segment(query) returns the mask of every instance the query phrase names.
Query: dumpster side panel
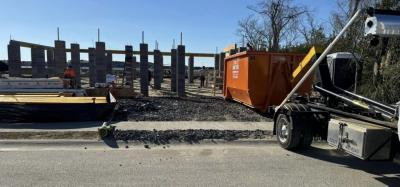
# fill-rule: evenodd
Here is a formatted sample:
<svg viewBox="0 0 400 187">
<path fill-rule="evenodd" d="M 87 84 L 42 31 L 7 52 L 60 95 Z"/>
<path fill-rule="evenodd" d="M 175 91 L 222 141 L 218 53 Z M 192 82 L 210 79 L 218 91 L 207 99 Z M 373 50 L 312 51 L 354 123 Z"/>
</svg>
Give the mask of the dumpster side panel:
<svg viewBox="0 0 400 187">
<path fill-rule="evenodd" d="M 271 72 L 270 69 L 271 66 L 270 61 L 270 55 L 264 55 L 252 54 L 250 53 L 248 57 L 249 61 L 249 93 L 251 102 L 250 104 L 255 108 L 259 109 L 264 107 L 271 82 L 270 83 L 270 78 L 269 76 Z"/>
<path fill-rule="evenodd" d="M 267 96 L 265 104 L 264 102 L 263 110 L 265 110 L 270 106 L 279 105 L 290 91 L 292 87 L 290 83 L 291 66 L 290 62 L 293 60 L 293 56 L 290 54 L 282 54 L 276 53 L 271 55 L 271 66 L 269 74 L 269 79 L 270 83 L 267 89 Z"/>
<path fill-rule="evenodd" d="M 234 58 L 232 58 L 225 61 L 225 72 L 224 97 L 227 99 L 232 99 L 251 105 L 251 101 L 249 95 L 249 66 L 248 59 L 246 55 L 241 55 Z"/>
<path fill-rule="evenodd" d="M 269 106 L 279 105 L 296 84 L 291 82 L 291 75 L 305 55 L 285 53 L 253 52 L 242 52 L 225 59 L 224 99 L 232 99 L 259 110 L 265 112 Z M 302 94 L 310 93 L 313 78 L 311 78 L 305 82 L 298 92 Z"/>
</svg>

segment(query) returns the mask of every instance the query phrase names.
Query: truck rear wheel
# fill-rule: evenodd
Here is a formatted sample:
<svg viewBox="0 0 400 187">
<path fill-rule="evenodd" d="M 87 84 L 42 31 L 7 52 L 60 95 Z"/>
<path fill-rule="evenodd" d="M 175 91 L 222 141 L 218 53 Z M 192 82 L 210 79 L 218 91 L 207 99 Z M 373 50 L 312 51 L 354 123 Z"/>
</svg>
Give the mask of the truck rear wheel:
<svg viewBox="0 0 400 187">
<path fill-rule="evenodd" d="M 287 149 L 294 149 L 298 148 L 300 143 L 301 137 L 301 131 L 295 128 L 293 124 L 293 120 L 291 118 L 284 114 L 279 114 L 276 121 L 276 132 L 277 140 L 282 148 Z"/>
<path fill-rule="evenodd" d="M 301 132 L 301 137 L 299 145 L 300 148 L 305 149 L 309 148 L 311 146 L 313 139 L 313 135 L 312 131 L 311 131 L 308 129 L 303 129 L 302 134 Z"/>
</svg>

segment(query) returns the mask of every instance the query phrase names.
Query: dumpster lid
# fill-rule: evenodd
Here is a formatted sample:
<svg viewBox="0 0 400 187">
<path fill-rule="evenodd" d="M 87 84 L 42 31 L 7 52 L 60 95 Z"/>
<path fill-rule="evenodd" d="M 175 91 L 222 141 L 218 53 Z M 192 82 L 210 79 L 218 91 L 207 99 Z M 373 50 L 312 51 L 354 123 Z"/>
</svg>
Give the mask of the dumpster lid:
<svg viewBox="0 0 400 187">
<path fill-rule="evenodd" d="M 352 54 L 354 53 L 346 52 L 337 52 L 339 53 L 334 53 L 330 54 L 327 56 L 328 58 L 337 59 L 361 59 L 360 55 L 359 55 L 356 53 Z"/>
</svg>

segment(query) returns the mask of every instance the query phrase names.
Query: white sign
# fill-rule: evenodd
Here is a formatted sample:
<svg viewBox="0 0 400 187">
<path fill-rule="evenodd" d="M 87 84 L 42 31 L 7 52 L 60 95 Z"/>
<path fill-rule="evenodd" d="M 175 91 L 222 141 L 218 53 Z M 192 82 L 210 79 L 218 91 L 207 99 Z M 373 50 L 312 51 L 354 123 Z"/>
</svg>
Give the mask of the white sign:
<svg viewBox="0 0 400 187">
<path fill-rule="evenodd" d="M 234 79 L 238 79 L 239 77 L 239 70 L 240 68 L 239 63 L 238 61 L 234 61 L 232 67 L 232 78 Z"/>
</svg>

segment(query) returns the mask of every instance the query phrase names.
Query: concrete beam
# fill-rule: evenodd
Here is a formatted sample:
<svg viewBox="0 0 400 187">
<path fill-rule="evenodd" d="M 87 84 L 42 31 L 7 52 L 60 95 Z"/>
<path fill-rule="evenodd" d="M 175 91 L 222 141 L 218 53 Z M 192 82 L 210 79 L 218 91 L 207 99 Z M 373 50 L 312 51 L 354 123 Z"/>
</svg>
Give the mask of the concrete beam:
<svg viewBox="0 0 400 187">
<path fill-rule="evenodd" d="M 37 44 L 26 42 L 14 40 L 11 40 L 10 43 L 12 42 L 14 43 L 18 43 L 21 47 L 32 48 L 36 47 L 41 48 L 43 48 L 45 50 L 53 50 L 54 48 L 54 47 L 43 45 Z"/>
<path fill-rule="evenodd" d="M 54 48 L 54 47 L 43 45 L 20 41 L 15 40 L 11 40 L 11 41 L 19 43 L 21 46 L 22 47 L 32 48 L 33 47 L 40 47 L 45 49 L 46 50 L 53 50 Z M 215 54 L 211 53 L 193 53 L 187 52 L 189 53 L 185 53 L 186 58 L 187 57 L 191 56 L 198 57 L 207 57 L 211 58 L 215 56 Z M 110 52 L 113 54 L 126 54 L 126 51 L 122 50 L 106 50 L 106 53 Z M 163 56 L 171 56 L 171 52 L 161 52 Z M 89 53 L 89 50 L 87 49 L 80 49 L 80 52 L 83 53 Z M 133 51 L 133 55 L 140 55 L 140 51 Z M 154 52 L 148 52 L 148 55 L 154 55 Z M 71 49 L 66 49 L 66 52 L 71 52 Z"/>
<path fill-rule="evenodd" d="M 191 56 L 198 57 L 210 58 L 215 57 L 215 54 L 209 53 L 185 53 L 186 58 L 187 57 Z M 126 52 L 122 50 L 106 50 L 106 53 L 111 52 L 113 54 L 119 54 L 123 55 L 127 53 Z M 172 53 L 170 52 L 162 52 L 160 53 L 164 56 L 171 56 Z M 132 51 L 133 55 L 140 55 L 140 51 Z M 88 53 L 88 50 L 86 49 L 81 49 L 81 53 Z M 154 54 L 155 53 L 150 51 L 149 50 L 148 55 L 153 56 Z M 70 52 L 70 49 L 67 49 L 67 52 Z"/>
</svg>

